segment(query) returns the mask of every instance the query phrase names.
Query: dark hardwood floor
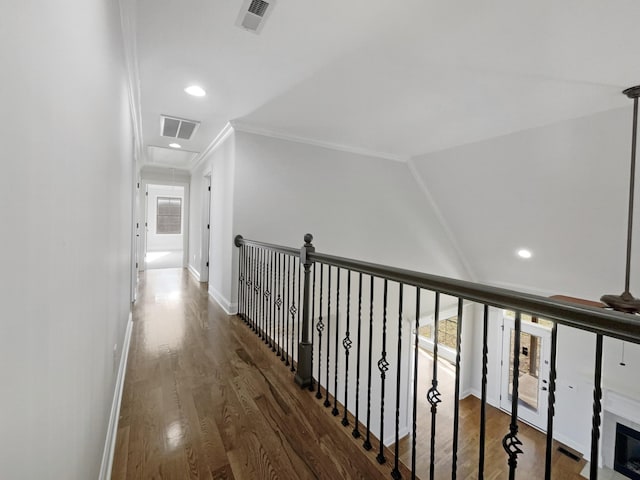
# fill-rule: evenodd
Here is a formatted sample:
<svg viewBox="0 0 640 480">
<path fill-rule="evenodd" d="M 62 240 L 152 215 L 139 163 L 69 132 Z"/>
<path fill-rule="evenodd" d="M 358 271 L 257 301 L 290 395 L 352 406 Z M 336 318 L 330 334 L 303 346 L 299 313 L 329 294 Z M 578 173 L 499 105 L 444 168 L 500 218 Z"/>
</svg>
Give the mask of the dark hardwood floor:
<svg viewBox="0 0 640 480">
<path fill-rule="evenodd" d="M 208 298 L 205 287 L 194 281 L 184 269 L 148 270 L 141 278 L 139 297 L 134 314 L 134 328 L 121 409 L 112 479 L 343 479 L 390 479 L 392 464 L 378 465 L 374 454 L 364 451 L 361 446 L 328 410 L 322 407 L 312 394 L 297 387 L 289 370 L 237 316 L 228 316 Z"/>
<path fill-rule="evenodd" d="M 118 429 L 112 479 L 332 479 L 390 479 L 394 459 L 390 451 L 386 453 L 387 463 L 381 466 L 375 461 L 376 441 L 372 452 L 364 451 L 361 440 L 354 440 L 351 435 L 352 427 L 346 428 L 311 393 L 296 386 L 291 373 L 267 346 L 236 316 L 228 316 L 208 297 L 205 285 L 197 283 L 184 269 L 149 270 L 141 276 L 139 299 L 135 307 L 133 333 Z M 479 400 L 469 397 L 461 402 L 458 478 L 477 478 Z M 485 479 L 507 478 L 506 457 L 500 442 L 508 428 L 509 418 L 504 412 L 489 407 L 488 417 Z M 545 435 L 530 427 L 521 424 L 519 437 L 524 441 L 526 453 L 520 459 L 517 478 L 543 479 Z M 452 404 L 445 402 L 439 408 L 436 451 L 436 479 L 451 478 Z M 424 480 L 428 478 L 430 416 L 424 395 L 420 395 L 417 475 Z M 554 479 L 576 479 L 584 461 L 576 462 L 554 451 Z M 430 357 L 423 353 L 420 358 L 420 384 L 427 389 L 430 382 Z M 400 442 L 401 460 L 410 465 L 410 438 Z M 443 372 L 440 385 L 444 398 L 452 398 L 446 391 L 453 386 Z M 410 478 L 407 469 L 402 465 L 403 478 Z"/>
</svg>

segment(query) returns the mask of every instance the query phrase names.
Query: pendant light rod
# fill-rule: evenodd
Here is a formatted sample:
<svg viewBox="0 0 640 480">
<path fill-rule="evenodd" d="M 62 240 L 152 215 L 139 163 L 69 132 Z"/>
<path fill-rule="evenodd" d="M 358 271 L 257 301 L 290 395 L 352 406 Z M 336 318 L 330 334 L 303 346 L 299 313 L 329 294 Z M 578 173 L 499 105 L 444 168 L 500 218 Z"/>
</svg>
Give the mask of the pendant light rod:
<svg viewBox="0 0 640 480">
<path fill-rule="evenodd" d="M 622 92 L 634 100 L 632 136 L 631 161 L 629 196 L 628 219 L 627 246 L 626 266 L 625 285 L 625 292 L 629 292 L 630 286 L 630 273 L 631 261 L 632 241 L 634 202 L 636 153 L 637 136 L 638 114 L 638 97 L 640 94 L 640 87 L 633 87 Z"/>
</svg>

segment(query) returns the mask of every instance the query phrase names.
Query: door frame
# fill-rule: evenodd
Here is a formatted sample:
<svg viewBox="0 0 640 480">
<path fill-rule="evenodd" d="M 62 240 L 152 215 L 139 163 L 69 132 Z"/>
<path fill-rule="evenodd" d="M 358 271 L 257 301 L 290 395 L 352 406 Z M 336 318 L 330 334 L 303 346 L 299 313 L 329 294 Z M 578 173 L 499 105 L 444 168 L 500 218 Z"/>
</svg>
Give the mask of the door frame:
<svg viewBox="0 0 640 480">
<path fill-rule="evenodd" d="M 148 222 L 148 185 L 173 186 L 182 186 L 184 190 L 183 215 L 183 251 L 182 268 L 186 268 L 188 264 L 189 246 L 189 229 L 190 225 L 189 221 L 190 205 L 190 186 L 188 181 L 179 181 L 159 179 L 149 178 L 143 178 L 141 182 L 141 193 L 144 197 L 145 210 L 143 220 L 142 237 L 141 241 L 143 246 L 142 258 L 140 263 L 143 271 L 146 259 L 147 247 L 146 249 Z"/>
<path fill-rule="evenodd" d="M 201 260 L 200 273 L 200 282 L 209 282 L 210 264 L 210 250 L 211 228 L 212 177 L 211 170 L 203 175 L 203 190 L 202 201 L 203 205 L 202 212 Z"/>
<path fill-rule="evenodd" d="M 518 419 L 546 433 L 547 422 L 548 396 L 548 385 L 550 368 L 551 340 L 551 328 L 536 323 L 521 321 L 521 332 L 540 337 L 542 341 L 540 356 L 538 391 L 538 404 L 537 413 L 519 403 L 518 408 Z M 501 347 L 500 408 L 508 413 L 511 413 L 511 401 L 509 397 L 509 388 L 513 380 L 509 374 L 511 346 L 511 332 L 515 327 L 515 320 L 508 317 L 503 317 Z"/>
</svg>

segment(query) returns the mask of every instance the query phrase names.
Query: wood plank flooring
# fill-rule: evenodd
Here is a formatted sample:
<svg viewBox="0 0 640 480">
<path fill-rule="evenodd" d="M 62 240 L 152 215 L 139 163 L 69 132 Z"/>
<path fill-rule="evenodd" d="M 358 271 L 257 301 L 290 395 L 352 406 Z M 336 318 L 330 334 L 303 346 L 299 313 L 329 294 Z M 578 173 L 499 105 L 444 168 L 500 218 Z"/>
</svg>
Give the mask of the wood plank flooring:
<svg viewBox="0 0 640 480">
<path fill-rule="evenodd" d="M 352 429 L 343 427 L 308 391 L 302 391 L 295 384 L 291 373 L 264 344 L 236 316 L 228 316 L 208 298 L 205 287 L 196 282 L 183 269 L 149 270 L 141 278 L 139 297 L 134 313 L 134 327 L 119 422 L 112 479 L 389 479 L 392 466 L 392 454 L 386 464 L 380 466 L 371 452 L 366 452 L 350 434 Z M 409 478 L 403 466 L 403 478 Z"/>
<path fill-rule="evenodd" d="M 134 327 L 118 428 L 112 479 L 134 479 L 390 479 L 393 462 L 392 452 L 386 452 L 387 464 L 376 463 L 377 441 L 371 453 L 362 449 L 362 441 L 351 438 L 352 427 L 345 428 L 311 393 L 297 388 L 290 371 L 238 317 L 228 316 L 208 298 L 205 286 L 198 283 L 183 269 L 148 270 L 141 278 L 139 297 L 134 313 Z M 471 396 L 460 403 L 460 439 L 458 455 L 458 478 L 477 478 L 478 434 L 480 402 Z M 453 381 L 446 373 L 446 364 L 440 373 L 440 386 L 444 401 L 438 411 L 435 479 L 451 478 L 451 449 L 453 404 L 445 399 L 452 397 Z M 507 479 L 506 456 L 500 443 L 508 428 L 509 418 L 504 412 L 488 407 L 485 479 Z M 545 435 L 522 423 L 519 436 L 524 443 L 525 454 L 520 456 L 517 478 L 543 479 Z M 419 395 L 417 451 L 417 473 L 420 478 L 428 479 L 430 415 L 424 395 Z M 576 462 L 555 451 L 553 479 L 578 479 L 584 461 Z M 419 381 L 425 392 L 431 382 L 431 357 L 421 352 Z M 400 442 L 400 459 L 409 466 L 411 460 L 410 437 Z M 401 465 L 402 478 L 410 478 L 407 468 Z"/>
</svg>

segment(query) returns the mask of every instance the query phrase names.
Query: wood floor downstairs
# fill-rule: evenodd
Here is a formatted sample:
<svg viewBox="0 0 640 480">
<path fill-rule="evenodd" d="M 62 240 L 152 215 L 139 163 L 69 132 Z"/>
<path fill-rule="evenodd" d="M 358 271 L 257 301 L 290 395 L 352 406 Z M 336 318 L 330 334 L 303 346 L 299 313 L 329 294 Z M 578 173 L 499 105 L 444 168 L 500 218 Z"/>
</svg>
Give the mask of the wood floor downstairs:
<svg viewBox="0 0 640 480">
<path fill-rule="evenodd" d="M 280 479 L 390 479 L 394 460 L 391 452 L 386 453 L 387 463 L 381 466 L 375 461 L 376 441 L 372 453 L 362 449 L 362 439 L 352 439 L 353 417 L 349 428 L 345 428 L 313 394 L 296 386 L 289 368 L 236 316 L 228 316 L 208 297 L 205 285 L 197 283 L 184 269 L 147 270 L 141 277 L 118 429 L 112 479 L 232 479 L 243 480 Z M 460 403 L 460 438 L 458 478 L 477 478 L 479 400 L 469 397 Z M 508 429 L 509 416 L 489 406 L 485 479 L 507 478 L 506 456 L 499 443 Z M 521 436 L 527 448 L 520 461 L 517 478 L 530 479 L 543 478 L 545 434 L 521 424 Z M 451 478 L 452 405 L 444 401 L 438 414 L 435 479 Z M 419 478 L 428 479 L 430 413 L 422 394 L 418 407 L 417 470 Z M 554 450 L 554 478 L 576 479 L 585 461 L 575 462 Z M 431 359 L 421 353 L 419 382 L 425 392 L 430 384 Z M 453 382 L 443 372 L 441 379 L 443 398 L 452 398 Z M 411 463 L 410 438 L 400 441 L 401 460 Z M 410 478 L 408 470 L 401 465 L 402 478 Z"/>
</svg>

